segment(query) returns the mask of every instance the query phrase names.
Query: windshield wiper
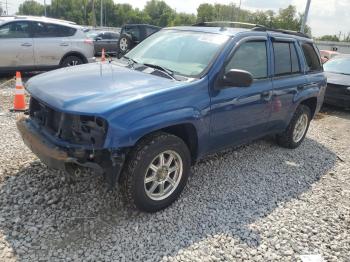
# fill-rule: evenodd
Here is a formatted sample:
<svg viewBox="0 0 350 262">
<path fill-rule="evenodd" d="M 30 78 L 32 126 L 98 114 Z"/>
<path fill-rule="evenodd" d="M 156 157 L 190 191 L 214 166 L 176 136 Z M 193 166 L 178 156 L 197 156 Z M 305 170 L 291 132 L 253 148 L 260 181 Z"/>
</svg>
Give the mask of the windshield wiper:
<svg viewBox="0 0 350 262">
<path fill-rule="evenodd" d="M 152 64 L 146 63 L 142 64 L 148 67 L 154 68 L 156 69 L 164 72 L 170 77 L 174 80 L 178 80 L 174 77 L 174 72 L 171 70 L 166 68 L 159 65 Z"/>
<path fill-rule="evenodd" d="M 129 65 L 134 66 L 132 65 L 137 64 L 139 63 L 135 60 L 126 56 L 123 56 L 123 59 L 124 57 L 127 61 L 128 59 Z"/>
</svg>

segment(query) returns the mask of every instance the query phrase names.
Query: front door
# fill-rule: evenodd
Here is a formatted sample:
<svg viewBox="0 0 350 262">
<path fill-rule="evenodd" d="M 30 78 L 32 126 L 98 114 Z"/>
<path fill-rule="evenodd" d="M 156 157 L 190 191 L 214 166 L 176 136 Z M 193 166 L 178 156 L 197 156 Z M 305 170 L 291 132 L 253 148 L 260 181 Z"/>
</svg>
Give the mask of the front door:
<svg viewBox="0 0 350 262">
<path fill-rule="evenodd" d="M 267 124 L 269 120 L 271 112 L 272 83 L 269 76 L 268 47 L 267 37 L 260 37 L 256 40 L 250 38 L 246 41 L 241 42 L 235 50 L 232 56 L 228 59 L 226 64 L 223 69 L 223 73 L 227 72 L 231 69 L 239 69 L 249 71 L 253 76 L 254 80 L 251 86 L 247 87 L 221 86 L 218 91 L 212 91 L 211 98 L 211 147 L 213 150 L 233 145 L 240 144 L 263 135 L 267 130 Z"/>
<path fill-rule="evenodd" d="M 34 66 L 33 42 L 33 38 L 31 36 L 31 23 L 26 21 L 14 21 L 0 26 L 0 52 L 1 56 L 0 63 L 0 68 L 22 68 Z"/>
</svg>

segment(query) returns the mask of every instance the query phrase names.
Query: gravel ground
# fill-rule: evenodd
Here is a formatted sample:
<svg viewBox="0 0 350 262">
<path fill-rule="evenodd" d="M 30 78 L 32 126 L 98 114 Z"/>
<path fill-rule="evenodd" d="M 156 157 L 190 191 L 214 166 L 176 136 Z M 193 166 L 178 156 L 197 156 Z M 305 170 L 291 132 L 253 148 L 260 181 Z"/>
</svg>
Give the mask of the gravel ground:
<svg viewBox="0 0 350 262">
<path fill-rule="evenodd" d="M 105 181 L 84 171 L 72 185 L 67 182 L 62 173 L 46 168 L 24 145 L 15 127 L 16 115 L 7 111 L 11 106 L 13 88 L 1 87 L 0 95 L 0 261 L 186 261 L 300 261 L 302 255 L 318 255 L 326 261 L 350 261 L 350 112 L 328 109 L 312 123 L 306 140 L 298 149 L 290 150 L 277 147 L 271 138 L 260 140 L 250 145 L 207 157 L 193 167 L 193 175 L 179 200 L 166 210 L 153 214 L 138 213 L 124 206 L 117 192 L 106 192 Z"/>
</svg>

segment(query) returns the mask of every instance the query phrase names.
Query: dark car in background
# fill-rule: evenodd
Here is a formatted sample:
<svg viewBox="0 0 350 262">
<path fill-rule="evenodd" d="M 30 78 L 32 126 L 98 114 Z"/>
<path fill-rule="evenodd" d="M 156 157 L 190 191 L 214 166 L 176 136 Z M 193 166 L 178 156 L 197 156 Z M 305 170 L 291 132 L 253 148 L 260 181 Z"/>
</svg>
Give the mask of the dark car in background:
<svg viewBox="0 0 350 262">
<path fill-rule="evenodd" d="M 346 55 L 342 54 L 335 57 L 330 60 L 324 64 L 324 69 L 326 73 L 327 79 L 327 87 L 325 97 L 325 103 L 346 108 L 350 108 L 350 55 Z"/>
<path fill-rule="evenodd" d="M 116 54 L 117 52 L 117 48 L 118 42 L 120 35 L 120 33 L 112 31 L 111 31 L 89 30 L 91 31 L 87 32 L 87 36 L 93 39 L 94 47 L 95 51 L 95 55 L 101 55 L 102 53 L 102 49 L 105 49 L 106 54 Z"/>
<path fill-rule="evenodd" d="M 149 36 L 156 32 L 158 32 L 161 28 L 156 26 L 145 24 L 126 24 L 121 28 L 120 37 L 118 43 L 118 57 L 120 57 L 124 55 L 134 47 Z"/>
</svg>

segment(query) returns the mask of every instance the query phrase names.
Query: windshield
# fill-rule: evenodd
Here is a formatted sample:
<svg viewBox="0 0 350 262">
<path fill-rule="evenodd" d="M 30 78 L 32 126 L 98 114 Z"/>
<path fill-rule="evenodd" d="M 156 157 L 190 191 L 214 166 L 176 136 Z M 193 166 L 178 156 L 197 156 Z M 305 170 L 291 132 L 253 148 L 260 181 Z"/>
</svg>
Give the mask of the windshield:
<svg viewBox="0 0 350 262">
<path fill-rule="evenodd" d="M 350 75 L 350 57 L 345 57 L 347 58 L 338 58 L 330 60 L 323 65 L 324 69 L 326 72 L 330 72 L 344 74 Z"/>
<path fill-rule="evenodd" d="M 173 73 L 191 77 L 198 77 L 208 66 L 220 49 L 227 41 L 229 37 L 224 35 L 199 32 L 172 30 L 163 30 L 152 35 L 146 39 L 125 55 L 139 64 L 150 64 L 160 66 L 175 72 Z"/>
</svg>

